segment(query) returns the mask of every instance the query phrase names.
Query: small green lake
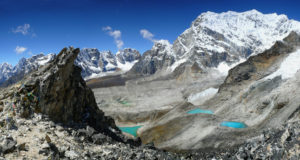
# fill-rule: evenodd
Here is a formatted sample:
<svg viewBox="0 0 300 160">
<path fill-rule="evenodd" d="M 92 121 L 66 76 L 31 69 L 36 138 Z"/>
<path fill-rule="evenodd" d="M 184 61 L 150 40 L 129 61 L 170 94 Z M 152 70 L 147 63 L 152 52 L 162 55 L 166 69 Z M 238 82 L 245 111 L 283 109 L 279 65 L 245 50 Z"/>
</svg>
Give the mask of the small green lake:
<svg viewBox="0 0 300 160">
<path fill-rule="evenodd" d="M 140 126 L 126 127 L 118 127 L 121 131 L 132 135 L 135 137 L 137 137 L 137 130 L 143 126 L 141 124 Z"/>
<path fill-rule="evenodd" d="M 128 101 L 124 100 L 120 100 L 117 102 L 126 106 L 130 106 L 130 103 Z"/>
<path fill-rule="evenodd" d="M 221 126 L 229 127 L 234 128 L 247 128 L 247 125 L 241 122 L 226 121 L 225 121 L 221 123 Z"/>
<path fill-rule="evenodd" d="M 191 114 L 200 114 L 198 113 L 207 114 L 213 114 L 213 111 L 209 110 L 205 110 L 197 108 L 192 110 L 191 110 L 186 113 Z"/>
</svg>

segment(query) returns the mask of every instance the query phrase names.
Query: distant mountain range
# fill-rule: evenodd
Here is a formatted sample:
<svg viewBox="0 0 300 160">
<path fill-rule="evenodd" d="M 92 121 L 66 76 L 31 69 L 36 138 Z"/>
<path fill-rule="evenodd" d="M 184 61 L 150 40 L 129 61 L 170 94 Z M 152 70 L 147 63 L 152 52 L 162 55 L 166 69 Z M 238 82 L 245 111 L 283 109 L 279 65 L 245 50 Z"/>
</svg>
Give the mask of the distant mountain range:
<svg viewBox="0 0 300 160">
<path fill-rule="evenodd" d="M 82 49 L 75 62 L 75 64 L 82 69 L 82 74 L 83 78 L 88 79 L 103 76 L 107 73 L 117 72 L 122 73 L 128 71 L 141 57 L 140 53 L 137 50 L 129 48 L 119 51 L 115 54 L 109 51 L 98 51 L 98 49 L 92 48 L 86 48 Z M 17 65 L 13 67 L 13 66 L 7 63 L 0 64 L 0 84 L 3 84 L 5 86 L 16 82 L 24 77 L 28 73 L 39 68 L 41 66 L 45 65 L 49 62 L 55 58 L 56 54 L 50 54 L 46 55 L 42 54 L 39 54 L 34 56 L 27 59 L 23 58 L 19 61 Z"/>
<path fill-rule="evenodd" d="M 129 48 L 119 51 L 115 54 L 109 51 L 98 51 L 98 49 L 92 48 L 82 49 L 75 63 L 77 65 L 82 68 L 82 75 L 85 79 L 89 79 L 104 76 L 108 73 L 113 73 L 117 72 L 122 73 L 129 71 L 128 73 L 137 75 L 149 75 L 157 73 L 163 73 L 168 74 L 172 72 L 180 66 L 184 66 L 188 64 L 201 69 L 201 70 L 214 69 L 222 74 L 226 75 L 228 70 L 237 64 L 245 60 L 250 56 L 259 53 L 272 46 L 277 40 L 281 40 L 285 37 L 292 31 L 299 32 L 300 22 L 288 19 L 286 15 L 268 14 L 263 14 L 255 10 L 238 13 L 232 11 L 221 13 L 206 12 L 200 15 L 192 22 L 191 27 L 186 30 L 175 40 L 173 44 L 166 40 L 157 40 L 151 49 L 147 51 L 141 56 L 137 50 Z M 0 84 L 16 75 L 25 74 L 52 60 L 55 56 L 55 54 L 46 55 L 40 54 L 27 59 L 23 58 L 19 62 L 15 67 L 6 63 L 0 64 Z"/>
<path fill-rule="evenodd" d="M 46 55 L 42 54 L 38 54 L 27 59 L 26 58 L 22 58 L 18 63 L 17 65 L 13 67 L 13 66 L 7 63 L 0 64 L 0 84 L 4 83 L 5 81 L 9 80 L 12 82 L 18 81 L 18 79 L 23 78 L 23 76 L 32 71 L 37 69 L 41 66 L 44 65 L 55 58 L 55 54 L 50 54 Z"/>
</svg>

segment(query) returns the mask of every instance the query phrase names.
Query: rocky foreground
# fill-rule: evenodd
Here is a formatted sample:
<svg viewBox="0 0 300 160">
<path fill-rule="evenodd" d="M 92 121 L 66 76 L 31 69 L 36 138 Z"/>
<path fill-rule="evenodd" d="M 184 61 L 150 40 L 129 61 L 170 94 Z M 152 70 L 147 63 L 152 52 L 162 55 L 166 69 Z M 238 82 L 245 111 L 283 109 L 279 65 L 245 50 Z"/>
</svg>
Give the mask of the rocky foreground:
<svg viewBox="0 0 300 160">
<path fill-rule="evenodd" d="M 156 149 L 152 144 L 142 145 L 138 139 L 131 140 L 124 137 L 116 126 L 113 119 L 104 115 L 104 114 L 97 106 L 93 93 L 86 85 L 80 74 L 80 69 L 74 65 L 74 61 L 79 53 L 79 49 L 64 48 L 53 61 L 27 76 L 19 83 L 4 89 L 0 93 L 0 159 L 160 159 L 258 159 L 299 159 L 300 151 L 300 132 L 299 111 L 295 113 L 292 120 L 279 128 L 273 129 L 267 129 L 257 136 L 250 139 L 240 146 L 233 147 L 226 150 L 207 149 L 188 153 L 174 153 Z"/>
</svg>

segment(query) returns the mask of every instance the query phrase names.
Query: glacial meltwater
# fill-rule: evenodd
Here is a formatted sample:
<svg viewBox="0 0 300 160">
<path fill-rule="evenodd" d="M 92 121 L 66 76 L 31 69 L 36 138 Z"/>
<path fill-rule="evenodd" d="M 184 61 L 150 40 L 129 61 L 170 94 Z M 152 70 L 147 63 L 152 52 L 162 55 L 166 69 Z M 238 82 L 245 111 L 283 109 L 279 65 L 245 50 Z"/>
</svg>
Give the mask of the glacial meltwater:
<svg viewBox="0 0 300 160">
<path fill-rule="evenodd" d="M 140 126 L 128 127 L 118 127 L 121 131 L 132 135 L 135 137 L 137 136 L 137 130 L 143 126 L 141 124 Z"/>
<path fill-rule="evenodd" d="M 221 126 L 229 127 L 234 128 L 246 128 L 247 126 L 247 125 L 241 122 L 235 122 L 229 121 L 225 121 L 221 123 Z"/>
<path fill-rule="evenodd" d="M 192 110 L 191 110 L 186 113 L 191 114 L 197 114 L 201 113 L 206 114 L 213 114 L 213 111 L 209 110 L 205 110 L 197 108 Z"/>
</svg>

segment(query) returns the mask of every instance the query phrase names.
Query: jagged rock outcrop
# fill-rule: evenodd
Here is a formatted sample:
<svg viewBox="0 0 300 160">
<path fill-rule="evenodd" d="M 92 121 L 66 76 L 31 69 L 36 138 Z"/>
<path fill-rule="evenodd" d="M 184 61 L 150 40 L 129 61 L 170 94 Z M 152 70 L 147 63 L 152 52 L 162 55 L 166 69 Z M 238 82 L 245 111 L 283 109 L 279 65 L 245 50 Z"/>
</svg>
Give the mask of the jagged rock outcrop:
<svg viewBox="0 0 300 160">
<path fill-rule="evenodd" d="M 109 127 L 116 128 L 113 119 L 106 117 L 102 111 L 98 109 L 92 90 L 86 86 L 85 82 L 80 75 L 81 71 L 79 67 L 74 65 L 75 60 L 80 51 L 79 49 L 68 48 L 64 48 L 56 57 L 54 60 L 43 67 L 32 73 L 27 76 L 26 77 L 17 88 L 7 90 L 7 92 L 2 93 L 2 98 L 0 96 L 0 99 L 9 98 L 11 100 L 1 100 L 4 101 L 10 101 L 10 103 L 4 105 L 4 110 L 12 110 L 13 113 L 25 118 L 31 117 L 33 113 L 42 113 L 46 115 L 55 122 L 59 122 L 64 124 L 81 123 L 87 124 L 100 131 L 105 131 L 109 132 Z"/>
</svg>

